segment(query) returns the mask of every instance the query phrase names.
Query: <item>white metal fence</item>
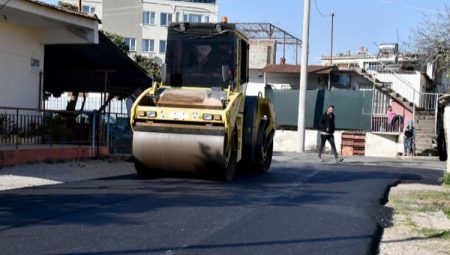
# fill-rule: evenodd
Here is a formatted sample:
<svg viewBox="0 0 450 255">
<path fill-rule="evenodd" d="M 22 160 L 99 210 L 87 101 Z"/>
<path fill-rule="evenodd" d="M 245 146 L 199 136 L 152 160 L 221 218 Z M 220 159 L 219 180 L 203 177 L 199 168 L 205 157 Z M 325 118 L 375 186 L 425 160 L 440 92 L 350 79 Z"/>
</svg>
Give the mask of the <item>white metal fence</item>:
<svg viewBox="0 0 450 255">
<path fill-rule="evenodd" d="M 60 97 L 56 98 L 52 96 L 47 100 L 46 100 L 44 105 L 45 109 L 50 110 L 66 110 L 67 103 L 70 101 L 71 97 L 67 93 L 63 93 Z M 90 93 L 86 98 L 86 100 L 83 111 L 89 111 L 98 110 L 101 106 L 102 98 L 101 100 L 100 94 L 94 93 Z M 106 108 L 108 112 L 122 114 L 127 114 L 126 105 L 125 100 L 119 100 L 115 98 L 111 100 L 108 108 Z M 82 106 L 84 98 L 82 96 L 78 98 L 75 110 L 80 110 Z"/>
</svg>

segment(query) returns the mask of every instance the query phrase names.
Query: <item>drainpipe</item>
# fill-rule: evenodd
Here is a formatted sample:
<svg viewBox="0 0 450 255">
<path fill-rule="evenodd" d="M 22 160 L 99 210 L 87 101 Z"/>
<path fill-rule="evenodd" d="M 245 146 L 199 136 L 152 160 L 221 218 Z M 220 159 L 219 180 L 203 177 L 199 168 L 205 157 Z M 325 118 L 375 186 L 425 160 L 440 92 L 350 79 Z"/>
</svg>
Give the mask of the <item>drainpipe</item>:
<svg viewBox="0 0 450 255">
<path fill-rule="evenodd" d="M 42 90 L 42 77 L 43 73 L 41 70 L 39 73 L 39 91 L 38 95 L 39 93 L 38 100 L 38 109 L 41 110 L 42 110 L 43 106 L 42 108 L 42 99 L 43 95 Z"/>
<path fill-rule="evenodd" d="M 78 0 L 78 11 L 81 12 L 82 10 L 82 0 Z"/>
</svg>

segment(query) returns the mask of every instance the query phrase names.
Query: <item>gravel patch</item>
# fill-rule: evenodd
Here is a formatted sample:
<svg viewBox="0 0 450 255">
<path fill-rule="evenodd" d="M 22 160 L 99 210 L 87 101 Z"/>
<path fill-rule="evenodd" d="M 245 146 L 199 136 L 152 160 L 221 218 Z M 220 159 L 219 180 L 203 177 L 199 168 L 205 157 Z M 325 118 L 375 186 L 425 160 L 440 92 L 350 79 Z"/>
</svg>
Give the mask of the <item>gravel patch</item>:
<svg viewBox="0 0 450 255">
<path fill-rule="evenodd" d="M 136 173 L 135 171 L 133 163 L 117 160 L 91 160 L 87 161 L 75 161 L 60 163 L 44 163 L 28 164 L 12 167 L 0 168 L 0 191 L 34 186 L 45 185 L 76 181 L 123 175 Z"/>
<path fill-rule="evenodd" d="M 430 236 L 430 233 L 436 233 L 450 231 L 450 219 L 441 211 L 435 211 L 438 207 L 432 199 L 418 199 L 418 194 L 428 194 L 431 192 L 438 192 L 441 194 L 450 194 L 450 188 L 445 186 L 438 186 L 418 184 L 402 184 L 391 189 L 389 196 L 389 202 L 386 206 L 393 208 L 394 212 L 392 226 L 384 230 L 380 246 L 380 255 L 414 255 L 418 254 L 425 255 L 450 255 L 450 240 L 436 236 Z"/>
</svg>

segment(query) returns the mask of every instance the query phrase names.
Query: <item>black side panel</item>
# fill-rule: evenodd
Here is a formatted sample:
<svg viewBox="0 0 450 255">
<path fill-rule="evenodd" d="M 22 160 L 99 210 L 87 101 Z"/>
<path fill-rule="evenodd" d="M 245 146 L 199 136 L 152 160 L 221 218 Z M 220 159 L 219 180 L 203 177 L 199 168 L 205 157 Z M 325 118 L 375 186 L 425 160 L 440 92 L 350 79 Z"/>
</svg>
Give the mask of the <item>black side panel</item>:
<svg viewBox="0 0 450 255">
<path fill-rule="evenodd" d="M 256 121 L 258 106 L 258 97 L 254 96 L 246 96 L 245 100 L 244 115 L 243 146 L 243 160 L 248 162 L 249 161 L 255 161 L 255 154 L 253 151 L 254 146 L 255 148 L 257 131 L 256 126 Z"/>
</svg>

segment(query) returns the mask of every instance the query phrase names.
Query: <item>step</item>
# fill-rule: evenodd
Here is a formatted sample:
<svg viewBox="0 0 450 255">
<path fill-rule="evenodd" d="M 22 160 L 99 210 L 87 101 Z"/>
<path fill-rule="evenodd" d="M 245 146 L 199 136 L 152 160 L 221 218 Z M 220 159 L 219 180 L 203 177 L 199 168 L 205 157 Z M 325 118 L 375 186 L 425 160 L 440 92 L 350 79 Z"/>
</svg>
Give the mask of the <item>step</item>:
<svg viewBox="0 0 450 255">
<path fill-rule="evenodd" d="M 421 114 L 416 112 L 415 115 L 415 117 L 420 118 L 435 118 L 435 113 L 427 114 Z"/>
<path fill-rule="evenodd" d="M 416 128 L 422 127 L 426 127 L 433 126 L 434 128 L 435 124 L 434 122 L 419 122 L 421 123 L 417 123 L 413 126 Z"/>
<path fill-rule="evenodd" d="M 435 122 L 436 120 L 437 119 L 433 117 L 419 118 L 416 117 L 415 120 L 415 124 L 423 122 Z"/>
<path fill-rule="evenodd" d="M 434 133 L 435 131 L 435 125 L 431 125 L 427 124 L 429 125 L 422 124 L 422 125 L 415 126 L 416 134 L 418 130 L 425 131 L 429 131 L 426 133 Z"/>
<path fill-rule="evenodd" d="M 415 114 L 417 116 L 434 116 L 435 114 L 435 112 L 433 111 L 416 111 Z"/>
<path fill-rule="evenodd" d="M 419 122 L 421 123 L 417 123 L 413 126 L 416 128 L 425 126 L 426 127 L 431 126 L 435 126 L 435 123 L 433 122 Z"/>
<path fill-rule="evenodd" d="M 437 138 L 430 135 L 423 134 L 419 135 L 417 133 L 415 137 L 416 141 L 430 141 L 430 142 L 436 139 Z"/>
<path fill-rule="evenodd" d="M 433 140 L 432 138 L 417 138 L 417 136 L 415 140 L 416 144 L 419 143 L 428 144 L 432 144 Z"/>
<path fill-rule="evenodd" d="M 437 135 L 433 132 L 420 132 L 416 128 L 416 138 L 421 137 L 437 138 Z M 420 130 L 421 131 L 423 130 Z"/>
<path fill-rule="evenodd" d="M 422 151 L 427 149 L 431 149 L 434 148 L 430 145 L 428 146 L 418 145 L 416 144 L 416 150 L 421 150 Z"/>
</svg>

